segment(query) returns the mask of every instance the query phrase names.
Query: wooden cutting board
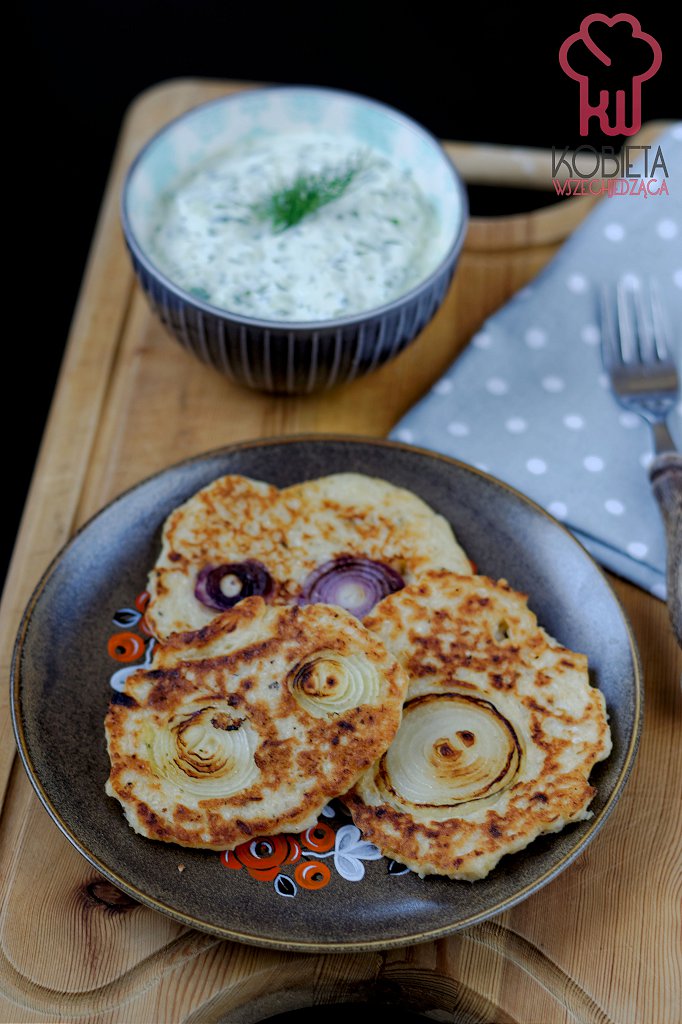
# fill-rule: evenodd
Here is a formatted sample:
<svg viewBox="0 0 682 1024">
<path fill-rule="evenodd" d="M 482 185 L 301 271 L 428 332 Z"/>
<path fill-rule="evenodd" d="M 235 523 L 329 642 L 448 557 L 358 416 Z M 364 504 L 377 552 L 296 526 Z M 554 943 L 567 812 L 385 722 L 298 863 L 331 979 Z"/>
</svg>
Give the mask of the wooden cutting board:
<svg viewBox="0 0 682 1024">
<path fill-rule="evenodd" d="M 0 845 L 0 1021 L 160 1022 L 252 1022 L 286 1009 L 316 1004 L 374 1000 L 469 1024 L 560 1024 L 570 1021 L 628 1024 L 676 1024 L 680 1015 L 679 914 L 674 892 L 679 876 L 679 789 L 682 727 L 679 682 L 682 660 L 672 639 L 664 606 L 628 583 L 611 580 L 631 619 L 643 659 L 647 700 L 640 756 L 622 799 L 595 841 L 557 880 L 506 914 L 442 941 L 382 953 L 322 956 L 278 953 L 225 942 L 186 928 L 122 896 L 68 844 L 37 800 L 14 751 L 6 685 L 0 697 L 0 797 L 4 796 Z M 300 398 L 272 397 L 237 388 L 187 354 L 164 333 L 135 284 L 118 223 L 118 203 L 123 173 L 141 144 L 166 121 L 192 105 L 240 87 L 237 83 L 179 80 L 153 88 L 136 100 L 125 122 L 4 595 L 0 628 L 3 675 L 7 679 L 14 635 L 30 592 L 51 558 L 79 525 L 126 487 L 184 457 L 239 440 L 291 433 L 332 432 L 382 436 L 437 378 L 485 318 L 537 272 L 590 207 L 592 199 L 576 199 L 525 215 L 474 221 L 447 303 L 417 342 L 381 371 L 329 394 Z M 551 174 L 549 153 L 452 143 L 447 146 L 467 180 L 547 188 Z M 661 126 L 650 125 L 642 138 L 653 137 Z"/>
</svg>

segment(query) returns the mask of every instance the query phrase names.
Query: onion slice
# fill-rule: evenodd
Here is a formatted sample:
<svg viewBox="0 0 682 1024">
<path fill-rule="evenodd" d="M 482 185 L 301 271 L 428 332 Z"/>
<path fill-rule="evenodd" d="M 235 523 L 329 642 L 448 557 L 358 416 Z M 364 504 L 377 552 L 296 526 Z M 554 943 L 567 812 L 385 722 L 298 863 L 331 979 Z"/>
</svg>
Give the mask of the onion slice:
<svg viewBox="0 0 682 1024">
<path fill-rule="evenodd" d="M 287 677 L 286 684 L 300 707 L 315 717 L 338 716 L 354 708 L 379 703 L 382 686 L 380 675 L 376 666 L 363 655 L 347 654 L 331 650 L 319 650 L 298 663 Z"/>
<path fill-rule="evenodd" d="M 490 701 L 472 694 L 447 692 L 426 694 L 408 701 L 404 706 L 402 723 L 394 740 L 379 764 L 378 783 L 392 803 L 410 812 L 429 811 L 438 819 L 440 811 L 453 815 L 467 805 L 482 801 L 490 802 L 513 784 L 521 767 L 522 749 L 515 727 Z"/>
<path fill-rule="evenodd" d="M 273 580 L 264 565 L 256 560 L 249 559 L 243 562 L 204 567 L 197 576 L 194 593 L 196 598 L 207 607 L 221 611 L 231 608 L 245 598 L 251 596 L 266 596 L 273 590 Z M 223 582 L 226 577 L 231 577 L 230 593 Z"/>
<path fill-rule="evenodd" d="M 245 715 L 235 715 L 234 709 L 226 700 L 219 698 L 207 706 L 203 701 L 195 701 L 184 706 L 174 716 L 150 731 L 148 739 L 152 769 L 157 776 L 169 780 L 179 792 L 201 799 L 225 799 L 250 788 L 260 774 L 254 758 L 259 736 Z"/>
<path fill-rule="evenodd" d="M 342 555 L 317 567 L 305 580 L 298 600 L 300 604 L 322 603 L 340 606 L 360 619 L 364 618 L 381 599 L 405 586 L 405 582 L 398 572 L 384 563 L 360 556 Z"/>
</svg>

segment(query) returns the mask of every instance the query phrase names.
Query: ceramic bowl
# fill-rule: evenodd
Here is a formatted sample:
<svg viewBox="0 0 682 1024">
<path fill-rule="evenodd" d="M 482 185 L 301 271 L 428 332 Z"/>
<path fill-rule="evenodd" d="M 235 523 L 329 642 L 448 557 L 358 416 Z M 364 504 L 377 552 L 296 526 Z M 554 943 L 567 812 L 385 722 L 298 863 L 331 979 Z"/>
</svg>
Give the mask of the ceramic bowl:
<svg viewBox="0 0 682 1024">
<path fill-rule="evenodd" d="M 137 276 L 155 312 L 184 347 L 238 383 L 269 392 L 304 393 L 327 389 L 360 376 L 397 355 L 431 320 L 446 295 L 466 233 L 468 214 L 466 191 L 459 176 L 437 140 L 413 120 L 394 109 L 366 97 L 336 90 L 299 86 L 284 86 L 244 90 L 195 107 L 164 127 L 143 147 L 128 172 L 122 195 L 122 225 Z M 381 306 L 342 318 L 299 322 L 258 319 L 216 307 L 178 286 L 157 267 L 148 252 L 161 205 L 179 182 L 220 152 L 270 133 L 279 134 L 305 131 L 342 132 L 357 139 L 359 146 L 370 146 L 410 173 L 437 212 L 433 268 L 424 279 L 396 299 Z"/>
</svg>

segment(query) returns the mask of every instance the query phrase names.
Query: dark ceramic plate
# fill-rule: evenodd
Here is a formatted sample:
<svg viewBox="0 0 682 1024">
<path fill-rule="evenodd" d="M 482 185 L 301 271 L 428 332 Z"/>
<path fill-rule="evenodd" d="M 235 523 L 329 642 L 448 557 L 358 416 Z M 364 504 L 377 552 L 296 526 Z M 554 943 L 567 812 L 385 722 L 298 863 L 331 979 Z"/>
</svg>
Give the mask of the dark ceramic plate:
<svg viewBox="0 0 682 1024">
<path fill-rule="evenodd" d="M 637 654 L 628 624 L 603 574 L 571 535 L 530 501 L 487 475 L 455 461 L 403 445 L 349 438 L 307 437 L 251 443 L 217 451 L 174 466 L 125 493 L 91 520 L 58 555 L 37 587 L 22 622 L 15 649 L 12 680 L 14 725 L 21 757 L 42 802 L 67 838 L 100 872 L 134 898 L 183 922 L 227 938 L 260 945 L 306 951 L 378 949 L 435 938 L 503 911 L 533 893 L 567 867 L 595 835 L 619 797 L 635 758 L 643 698 Z M 126 664 L 114 661 L 141 644 L 134 602 L 157 555 L 161 525 L 169 511 L 221 474 L 238 473 L 284 485 L 338 471 L 360 471 L 411 489 L 452 522 L 461 543 L 484 574 L 507 578 L 513 587 L 530 594 L 530 605 L 550 634 L 589 657 L 592 682 L 605 693 L 613 739 L 613 755 L 594 769 L 594 818 L 533 842 L 526 850 L 504 858 L 486 880 L 470 883 L 399 872 L 402 866 L 377 858 L 339 809 L 317 832 L 295 843 L 266 843 L 237 853 L 227 867 L 218 853 L 180 848 L 144 839 L 128 828 L 118 803 L 104 795 L 108 766 L 102 724 L 112 692 L 108 679 Z M 117 633 L 133 634 L 127 643 L 110 640 Z"/>
</svg>

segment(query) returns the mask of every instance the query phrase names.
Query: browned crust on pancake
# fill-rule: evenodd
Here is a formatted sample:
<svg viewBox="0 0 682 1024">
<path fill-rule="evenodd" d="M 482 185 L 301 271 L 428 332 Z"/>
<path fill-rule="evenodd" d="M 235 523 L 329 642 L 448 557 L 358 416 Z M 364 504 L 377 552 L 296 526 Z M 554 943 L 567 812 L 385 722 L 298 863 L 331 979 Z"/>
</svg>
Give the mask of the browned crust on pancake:
<svg viewBox="0 0 682 1024">
<path fill-rule="evenodd" d="M 392 648 L 401 651 L 400 659 L 409 673 L 411 682 L 430 678 L 437 679 L 442 686 L 455 679 L 459 685 L 478 687 L 480 674 L 485 673 L 492 687 L 499 690 L 513 691 L 521 668 L 547 648 L 547 635 L 537 627 L 537 619 L 526 606 L 527 595 L 513 591 L 506 580 L 494 581 L 487 577 L 460 577 L 452 573 L 434 570 L 426 574 L 416 583 L 400 592 L 400 600 L 384 599 L 363 622 Z M 566 651 L 567 667 L 585 667 L 585 656 Z M 421 633 L 418 627 L 428 620 L 429 629 Z M 436 601 L 435 607 L 428 608 L 429 601 Z"/>
<path fill-rule="evenodd" d="M 563 777 L 558 785 L 530 783 L 524 795 L 517 791 L 519 799 L 512 813 L 500 815 L 493 809 L 486 811 L 484 823 L 472 823 L 463 818 L 454 818 L 433 823 L 431 827 L 414 821 L 410 816 L 383 802 L 377 805 L 366 804 L 355 788 L 343 799 L 351 812 L 353 820 L 363 833 L 363 838 L 375 844 L 385 856 L 390 857 L 421 874 L 440 874 L 456 879 L 473 879 L 487 875 L 472 873 L 476 861 L 487 856 L 496 863 L 506 853 L 521 849 L 539 835 L 563 828 L 565 823 L 582 818 L 585 807 L 595 795 L 596 789 L 588 783 L 579 771 Z M 561 801 L 563 821 L 551 808 Z M 458 856 L 457 848 L 468 851 Z M 500 851 L 502 843 L 508 848 Z"/>
<path fill-rule="evenodd" d="M 231 849 L 249 837 L 298 830 L 312 824 L 325 803 L 347 790 L 386 748 L 398 728 L 407 682 L 405 673 L 380 643 L 350 613 L 323 605 L 269 609 L 261 598 L 252 596 L 196 633 L 174 636 L 165 648 L 158 647 L 151 669 L 137 671 L 126 681 L 126 704 L 111 703 L 105 722 L 111 769 L 107 791 L 121 802 L 131 827 L 151 838 L 181 845 L 223 850 Z M 238 729 L 245 720 L 258 737 L 254 758 L 259 774 L 250 786 L 232 795 L 188 800 L 159 774 L 144 744 L 146 730 L 159 730 L 190 706 L 213 707 L 215 701 L 234 712 L 234 723 L 225 711 L 219 711 L 217 728 Z M 322 650 L 345 656 L 359 655 L 380 672 L 380 692 L 376 700 L 351 707 L 332 717 L 315 717 L 303 709 L 290 690 L 286 677 L 297 664 Z M 247 644 L 220 655 L 220 639 L 234 643 L 235 634 L 246 631 Z M 296 725 L 297 735 L 282 733 L 285 722 Z"/>
</svg>

